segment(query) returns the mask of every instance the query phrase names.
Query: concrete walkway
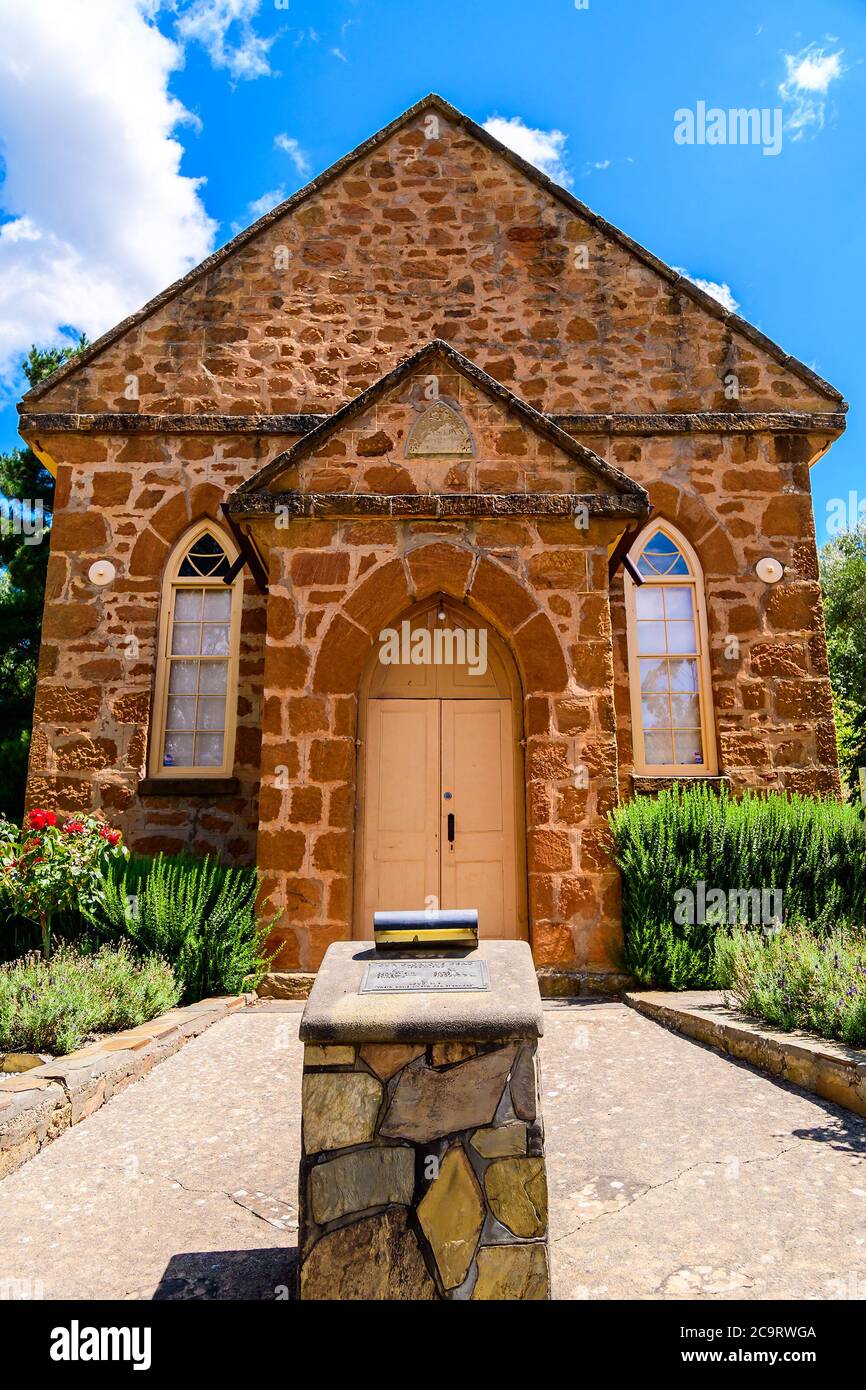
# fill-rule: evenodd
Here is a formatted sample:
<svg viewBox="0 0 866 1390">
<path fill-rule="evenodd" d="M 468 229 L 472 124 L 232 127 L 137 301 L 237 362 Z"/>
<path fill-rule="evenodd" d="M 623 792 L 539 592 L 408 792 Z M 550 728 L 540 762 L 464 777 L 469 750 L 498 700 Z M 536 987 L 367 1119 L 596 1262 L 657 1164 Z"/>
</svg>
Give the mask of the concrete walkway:
<svg viewBox="0 0 866 1390">
<path fill-rule="evenodd" d="M 551 1193 L 551 1246 L 556 1298 L 790 1298 L 866 1297 L 866 1122 L 671 1033 L 617 1003 L 589 1002 L 547 1008 L 542 1070 Z M 282 1298 L 290 1284 L 295 1242 L 301 1048 L 296 1038 L 301 1005 L 267 1004 L 222 1021 L 0 1183 L 0 1294 L 18 1289 L 50 1298 Z"/>
</svg>

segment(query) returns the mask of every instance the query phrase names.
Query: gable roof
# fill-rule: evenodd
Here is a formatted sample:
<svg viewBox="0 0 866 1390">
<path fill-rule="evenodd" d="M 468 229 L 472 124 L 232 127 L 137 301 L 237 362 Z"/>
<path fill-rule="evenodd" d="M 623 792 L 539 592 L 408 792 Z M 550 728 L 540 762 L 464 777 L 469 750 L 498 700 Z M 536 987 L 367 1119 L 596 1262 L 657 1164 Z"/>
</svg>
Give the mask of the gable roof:
<svg viewBox="0 0 866 1390">
<path fill-rule="evenodd" d="M 701 308 L 770 356 L 785 369 L 847 410 L 843 395 L 819 375 L 737 314 L 730 313 L 716 300 L 612 224 L 606 221 L 566 190 L 436 93 L 430 93 L 213 253 L 213 254 L 102 336 L 24 395 L 22 405 L 38 400 L 47 391 L 88 364 L 96 356 L 130 330 L 223 263 L 229 257 L 287 213 L 295 209 L 425 111 L 437 111 L 519 170 L 524 176 L 668 282 L 672 288 L 695 301 Z"/>
<path fill-rule="evenodd" d="M 231 494 L 230 501 L 266 490 L 268 483 L 298 463 L 433 357 L 442 359 L 482 391 L 519 417 L 527 426 L 556 446 L 577 463 L 596 475 L 606 487 L 621 495 L 634 497 L 648 506 L 648 494 L 644 488 L 570 435 L 552 420 L 532 407 L 443 340 L 433 339 L 410 355 L 368 388 L 321 422 L 295 444 L 255 473 Z"/>
</svg>

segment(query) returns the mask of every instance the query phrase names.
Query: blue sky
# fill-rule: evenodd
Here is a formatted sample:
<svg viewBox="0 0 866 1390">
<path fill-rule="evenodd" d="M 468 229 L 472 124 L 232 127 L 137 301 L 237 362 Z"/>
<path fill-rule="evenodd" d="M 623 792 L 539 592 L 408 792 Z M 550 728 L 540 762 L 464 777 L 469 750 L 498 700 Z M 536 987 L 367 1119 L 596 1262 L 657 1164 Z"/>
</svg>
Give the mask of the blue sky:
<svg viewBox="0 0 866 1390">
<path fill-rule="evenodd" d="M 0 449 L 16 443 L 14 400 L 22 384 L 14 366 L 31 342 L 56 343 L 71 326 L 96 335 L 202 258 L 280 196 L 285 196 L 432 89 L 479 121 L 508 120 L 514 141 L 596 210 L 665 260 L 733 297 L 740 313 L 843 390 L 851 406 L 849 431 L 812 473 L 819 541 L 825 538 L 828 501 L 862 490 L 866 434 L 866 280 L 863 269 L 866 186 L 861 140 L 866 126 L 866 7 L 858 0 L 734 0 L 726 6 L 683 5 L 680 0 L 592 0 L 580 10 L 572 0 L 328 0 L 174 0 L 4 0 L 0 49 L 0 138 L 6 173 L 0 200 Z M 784 123 L 781 151 L 768 157 L 759 146 L 677 145 L 674 112 L 703 101 L 709 106 L 780 109 Z"/>
</svg>

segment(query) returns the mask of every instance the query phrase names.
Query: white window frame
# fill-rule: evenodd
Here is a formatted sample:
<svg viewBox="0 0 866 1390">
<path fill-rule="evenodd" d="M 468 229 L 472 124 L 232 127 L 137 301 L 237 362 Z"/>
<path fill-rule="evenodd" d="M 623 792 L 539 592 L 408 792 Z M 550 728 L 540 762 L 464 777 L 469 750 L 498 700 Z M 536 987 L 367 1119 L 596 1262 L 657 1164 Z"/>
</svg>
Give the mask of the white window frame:
<svg viewBox="0 0 866 1390">
<path fill-rule="evenodd" d="M 229 586 L 221 578 L 211 579 L 200 576 L 181 577 L 178 573 L 190 547 L 208 532 L 223 548 L 231 565 L 238 559 L 239 551 L 231 538 L 215 522 L 203 520 L 187 530 L 174 547 L 169 557 L 163 579 L 158 631 L 153 713 L 150 745 L 149 774 L 151 778 L 165 780 L 181 778 L 203 780 L 227 777 L 233 775 L 237 717 L 238 676 L 243 577 L 241 571 Z M 229 621 L 229 651 L 227 655 L 227 690 L 222 765 L 207 767 L 163 766 L 171 659 L 171 650 L 176 596 L 183 588 L 229 588 L 231 595 L 231 609 Z"/>
<path fill-rule="evenodd" d="M 650 764 L 645 759 L 640 663 L 637 644 L 636 584 L 627 571 L 624 576 L 634 772 L 640 775 L 676 778 L 718 776 L 718 759 L 713 708 L 707 617 L 702 567 L 693 547 L 677 528 L 663 519 L 656 519 L 645 527 L 629 551 L 629 558 L 635 567 L 647 541 L 660 530 L 678 548 L 689 569 L 689 575 L 644 577 L 644 584 L 655 586 L 686 586 L 692 589 L 697 646 L 696 652 L 700 722 L 704 761 L 700 764 Z"/>
</svg>

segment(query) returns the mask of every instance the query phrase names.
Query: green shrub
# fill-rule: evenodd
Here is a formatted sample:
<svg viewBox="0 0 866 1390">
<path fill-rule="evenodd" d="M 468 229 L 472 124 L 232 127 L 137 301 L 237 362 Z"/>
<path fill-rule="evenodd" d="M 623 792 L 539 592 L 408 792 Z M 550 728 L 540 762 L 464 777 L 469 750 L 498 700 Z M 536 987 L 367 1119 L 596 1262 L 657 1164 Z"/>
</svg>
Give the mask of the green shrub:
<svg viewBox="0 0 866 1390">
<path fill-rule="evenodd" d="M 116 1031 L 143 1023 L 173 1007 L 180 999 L 180 988 L 169 965 L 155 957 L 137 962 L 127 945 L 106 945 L 91 955 L 83 955 L 68 945 L 59 946 L 48 960 L 36 952 L 0 968 L 0 1050 L 47 1051 L 58 1056 L 81 1046 L 90 1034 Z"/>
<path fill-rule="evenodd" d="M 717 980 L 714 940 L 719 925 L 710 920 L 690 926 L 675 922 L 675 893 L 680 889 L 696 890 L 699 883 L 734 894 L 747 890 L 781 890 L 785 923 L 809 923 L 816 932 L 866 923 L 866 843 L 862 821 L 854 807 L 840 802 L 783 793 L 747 794 L 738 799 L 700 784 L 692 788 L 678 785 L 653 797 L 639 796 L 615 810 L 609 818 L 623 879 L 623 911 L 626 967 L 640 982 L 678 989 L 715 987 Z M 746 920 L 736 915 L 730 926 Z"/>
<path fill-rule="evenodd" d="M 859 930 L 833 932 L 819 938 L 805 925 L 769 934 L 739 929 L 718 934 L 716 946 L 718 980 L 741 1009 L 788 1030 L 802 1029 L 858 1047 L 866 1046 L 866 934 Z"/>
<path fill-rule="evenodd" d="M 182 987 L 185 1003 L 214 994 L 234 994 L 257 988 L 270 963 L 263 946 L 274 922 L 260 922 L 256 907 L 259 883 L 256 869 L 229 867 L 209 856 L 203 858 L 187 855 L 147 857 L 134 855 L 109 865 L 101 902 L 91 917 L 94 927 L 110 939 L 128 938 L 141 955 L 158 954 L 170 963 Z"/>
</svg>

